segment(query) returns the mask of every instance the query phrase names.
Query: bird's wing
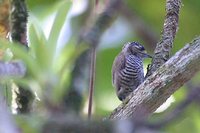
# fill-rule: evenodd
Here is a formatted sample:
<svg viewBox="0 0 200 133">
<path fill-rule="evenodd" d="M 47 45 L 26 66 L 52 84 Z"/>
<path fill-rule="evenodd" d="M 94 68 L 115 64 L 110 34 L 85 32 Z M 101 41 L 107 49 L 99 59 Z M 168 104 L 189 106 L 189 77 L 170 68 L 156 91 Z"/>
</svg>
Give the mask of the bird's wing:
<svg viewBox="0 0 200 133">
<path fill-rule="evenodd" d="M 125 68 L 125 55 L 122 53 L 120 53 L 115 59 L 113 63 L 112 70 L 112 80 L 113 86 L 117 85 L 115 84 L 117 76 L 118 77 L 119 77 L 118 74 L 121 70 Z"/>
</svg>

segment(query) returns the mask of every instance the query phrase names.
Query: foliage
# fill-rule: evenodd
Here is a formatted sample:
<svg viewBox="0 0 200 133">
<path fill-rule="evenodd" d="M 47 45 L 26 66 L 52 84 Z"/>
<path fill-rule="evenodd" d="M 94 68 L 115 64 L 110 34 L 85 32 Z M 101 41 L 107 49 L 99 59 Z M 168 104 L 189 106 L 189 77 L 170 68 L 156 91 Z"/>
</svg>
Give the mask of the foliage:
<svg viewBox="0 0 200 133">
<path fill-rule="evenodd" d="M 58 54 L 57 47 L 61 30 L 66 22 L 66 18 L 73 22 L 82 20 L 88 18 L 82 14 L 80 14 L 71 18 L 67 18 L 72 2 L 67 0 L 56 1 L 52 0 L 26 0 L 29 8 L 29 40 L 30 50 L 28 52 L 15 43 L 6 42 L 1 40 L 1 44 L 5 43 L 8 45 L 1 45 L 1 48 L 5 49 L 9 48 L 14 56 L 10 58 L 6 54 L 4 60 L 18 59 L 23 60 L 27 68 L 27 74 L 25 78 L 21 79 L 13 79 L 18 83 L 27 86 L 38 94 L 40 100 L 46 99 L 53 103 L 57 104 L 59 102 L 69 86 L 71 77 L 71 71 L 74 66 L 74 62 L 78 58 L 80 54 L 88 48 L 86 45 L 76 45 L 78 35 L 72 36 L 72 34 L 62 50 Z M 94 98 L 95 102 L 94 117 L 98 117 L 102 118 L 119 105 L 120 101 L 116 97 L 111 81 L 111 69 L 114 58 L 121 49 L 122 43 L 129 41 L 144 41 L 134 33 L 134 28 L 129 25 L 124 26 L 124 22 L 129 23 L 123 16 L 119 18 L 124 20 L 122 21 L 117 20 L 111 28 L 106 31 L 101 40 L 97 55 L 96 78 L 95 91 Z M 190 41 L 199 33 L 198 28 L 200 21 L 199 13 L 200 11 L 200 4 L 199 0 L 183 0 L 183 6 L 181 10 L 180 23 L 178 34 L 177 34 L 172 53 L 173 54 L 184 46 L 184 44 Z M 152 27 L 157 35 L 159 35 L 161 30 L 165 13 L 164 9 L 165 5 L 164 1 L 156 0 L 154 1 L 148 0 L 144 2 L 139 0 L 131 1 L 133 0 L 128 0 L 127 3 L 128 7 L 134 12 L 143 20 L 144 20 L 149 27 Z M 171 125 L 163 130 L 171 132 L 200 132 L 199 118 L 200 116 L 195 105 L 191 105 L 182 116 L 180 121 L 177 121 L 175 126 Z M 37 132 L 40 125 L 36 124 L 36 121 L 43 121 L 43 119 L 32 117 L 17 116 L 16 120 L 24 132 Z M 174 95 L 176 101 L 172 105 L 172 106 L 163 112 L 154 115 L 158 121 L 166 112 L 170 112 L 186 95 L 188 87 L 184 86 L 177 92 Z M 53 14 L 56 14 L 53 20 L 52 27 L 49 27 L 50 31 L 48 36 L 44 34 L 44 28 L 40 25 Z M 83 27 L 85 20 L 82 22 L 73 23 L 72 30 L 78 30 L 74 32 L 79 34 L 82 30 L 75 27 Z M 114 32 L 116 31 L 123 30 L 129 34 L 121 35 L 117 38 L 112 39 L 112 36 L 116 36 L 121 33 Z M 198 86 L 199 76 L 195 76 L 191 83 L 195 82 Z M 145 67 L 151 61 L 145 60 Z M 146 50 L 152 52 L 153 48 Z M 148 44 L 143 44 L 147 47 L 148 47 Z M 128 29 L 132 31 L 125 31 Z M 118 29 L 119 26 L 122 29 Z"/>
</svg>

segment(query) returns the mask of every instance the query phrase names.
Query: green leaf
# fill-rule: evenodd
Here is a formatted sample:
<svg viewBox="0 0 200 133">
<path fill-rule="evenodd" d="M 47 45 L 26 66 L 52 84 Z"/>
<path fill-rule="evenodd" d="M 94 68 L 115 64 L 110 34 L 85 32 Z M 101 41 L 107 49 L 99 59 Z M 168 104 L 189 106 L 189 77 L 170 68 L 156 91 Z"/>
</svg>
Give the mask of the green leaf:
<svg viewBox="0 0 200 133">
<path fill-rule="evenodd" d="M 13 54 L 15 59 L 19 59 L 23 61 L 25 64 L 27 68 L 27 71 L 31 72 L 29 73 L 31 74 L 35 77 L 37 77 L 37 76 L 40 71 L 40 69 L 35 60 L 21 44 L 13 43 L 6 41 L 4 41 L 0 39 L 0 44 L 1 44 L 10 49 Z"/>
<path fill-rule="evenodd" d="M 37 77 L 37 76 L 40 71 L 40 69 L 35 59 L 27 53 L 26 54 L 27 50 L 25 53 L 25 50 L 20 47 L 14 46 L 12 46 L 10 47 L 15 56 L 19 58 L 17 59 L 22 59 L 26 65 L 27 66 L 27 70 L 35 77 Z M 17 45 L 19 45 L 18 43 Z"/>
<path fill-rule="evenodd" d="M 34 17 L 35 15 L 38 19 L 39 17 L 39 20 L 44 20 L 46 17 L 47 16 L 53 13 L 54 11 L 55 13 L 56 7 L 55 5 L 59 2 L 61 1 L 53 0 L 27 0 L 27 4 L 29 11 L 29 13 L 34 14 Z"/>
<path fill-rule="evenodd" d="M 20 132 L 27 133 L 37 133 L 41 132 L 41 128 L 44 122 L 44 118 L 38 115 L 39 116 L 35 115 L 18 115 L 20 114 L 14 116 L 15 120 L 15 121 L 17 125 L 20 129 Z"/>
<path fill-rule="evenodd" d="M 84 45 L 84 44 L 75 46 L 72 40 L 72 42 L 70 41 L 61 52 L 61 53 L 58 57 L 58 58 L 54 64 L 56 64 L 54 69 L 56 73 L 57 73 L 59 77 L 59 81 L 57 86 L 56 89 L 52 90 L 54 91 L 53 94 L 54 94 L 53 97 L 55 97 L 56 101 L 59 101 L 62 97 L 64 93 L 63 93 L 66 89 L 69 84 L 69 83 L 71 76 L 71 69 L 73 66 L 75 61 L 81 54 L 82 53 L 87 49 L 88 49 L 88 45 Z"/>
<path fill-rule="evenodd" d="M 51 60 L 49 55 L 51 54 L 53 54 L 48 51 L 47 42 L 43 32 L 42 33 L 42 29 L 38 26 L 34 25 L 31 24 L 30 29 L 30 47 L 33 52 L 33 56 L 34 55 L 37 62 L 39 66 L 43 69 L 45 69 L 45 70 L 50 68 L 51 66 L 50 67 L 50 62 Z"/>
<path fill-rule="evenodd" d="M 68 11 L 71 4 L 69 4 L 69 1 L 64 1 L 62 2 L 61 2 L 59 7 L 58 7 L 59 9 L 56 14 L 56 17 L 55 17 L 53 25 L 51 29 L 48 41 L 48 43 L 50 50 L 49 52 L 54 53 L 55 53 L 56 46 L 60 33 L 62 27 L 65 21 L 67 14 Z M 53 57 L 52 58 L 53 60 Z"/>
</svg>

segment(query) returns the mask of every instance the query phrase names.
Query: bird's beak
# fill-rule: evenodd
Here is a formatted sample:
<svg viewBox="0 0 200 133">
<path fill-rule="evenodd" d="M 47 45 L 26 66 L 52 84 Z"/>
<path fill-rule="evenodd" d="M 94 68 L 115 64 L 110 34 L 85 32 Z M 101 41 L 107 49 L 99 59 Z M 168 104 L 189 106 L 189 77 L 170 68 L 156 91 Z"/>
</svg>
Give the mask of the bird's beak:
<svg viewBox="0 0 200 133">
<path fill-rule="evenodd" d="M 140 52 L 143 54 L 143 58 L 152 58 L 151 54 L 150 56 L 146 51 L 142 51 L 144 52 Z"/>
</svg>

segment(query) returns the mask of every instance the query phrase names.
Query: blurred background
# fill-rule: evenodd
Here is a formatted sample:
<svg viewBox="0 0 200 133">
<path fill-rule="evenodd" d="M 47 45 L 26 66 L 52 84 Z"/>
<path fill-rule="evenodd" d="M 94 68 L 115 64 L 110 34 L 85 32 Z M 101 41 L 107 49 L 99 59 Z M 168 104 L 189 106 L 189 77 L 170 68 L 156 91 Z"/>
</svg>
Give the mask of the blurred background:
<svg viewBox="0 0 200 133">
<path fill-rule="evenodd" d="M 79 114 L 84 117 L 87 117 L 87 112 L 89 77 L 89 72 L 90 56 L 89 52 L 85 52 L 83 47 L 79 43 L 80 38 L 95 25 L 95 21 L 106 8 L 108 5 L 110 0 L 96 0 L 98 1 L 84 0 L 27 0 L 28 11 L 29 15 L 28 28 L 28 37 L 29 45 L 33 50 L 31 54 L 35 57 L 38 51 L 40 54 L 38 57 L 41 62 L 37 62 L 39 67 L 45 67 L 40 64 L 51 57 L 54 63 L 50 69 L 43 68 L 39 70 L 46 70 L 35 80 L 27 81 L 28 86 L 38 93 L 40 99 L 41 90 L 40 89 L 44 87 L 37 80 L 44 82 L 49 82 L 53 84 L 59 82 L 56 80 L 61 80 L 61 86 L 59 91 L 53 91 L 56 95 L 56 100 L 58 102 L 57 97 L 65 95 L 64 102 L 68 108 L 75 105 L 75 110 L 80 110 Z M 118 99 L 112 86 L 111 73 L 112 64 L 114 59 L 126 42 L 136 41 L 142 43 L 149 54 L 152 55 L 156 44 L 159 40 L 162 29 L 165 16 L 165 0 L 127 0 L 123 2 L 121 9 L 117 9 L 116 13 L 112 19 L 112 23 L 106 27 L 99 39 L 99 43 L 97 45 L 96 72 L 95 86 L 93 108 L 93 118 L 100 120 L 108 115 L 121 103 Z M 182 0 L 182 6 L 180 12 L 179 27 L 172 50 L 171 55 L 172 56 L 187 43 L 191 42 L 195 37 L 199 36 L 200 28 L 199 29 L 200 19 L 200 0 Z M 200 132 L 200 98 L 178 111 L 182 114 L 178 116 L 165 127 L 161 130 L 168 132 L 180 132 L 187 133 L 189 132 L 196 133 Z M 198 73 L 191 81 L 181 88 L 168 100 L 167 104 L 163 105 L 150 119 L 150 122 L 162 120 L 164 118 L 179 106 L 183 101 L 189 97 L 190 92 L 196 88 L 200 88 L 200 73 Z M 48 48 L 42 46 L 45 41 L 49 42 L 53 47 L 50 52 Z M 144 71 L 146 71 L 147 65 L 152 61 L 149 59 L 144 60 Z M 63 66 L 65 68 L 61 75 L 56 75 L 56 72 L 61 70 Z M 51 67 L 48 61 L 46 65 Z M 39 46 L 35 47 L 37 42 Z M 67 64 L 63 63 L 67 60 Z M 52 70 L 55 72 L 50 72 Z"/>
</svg>

